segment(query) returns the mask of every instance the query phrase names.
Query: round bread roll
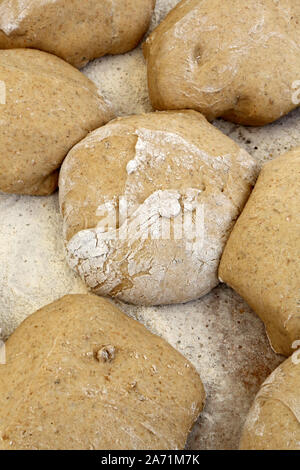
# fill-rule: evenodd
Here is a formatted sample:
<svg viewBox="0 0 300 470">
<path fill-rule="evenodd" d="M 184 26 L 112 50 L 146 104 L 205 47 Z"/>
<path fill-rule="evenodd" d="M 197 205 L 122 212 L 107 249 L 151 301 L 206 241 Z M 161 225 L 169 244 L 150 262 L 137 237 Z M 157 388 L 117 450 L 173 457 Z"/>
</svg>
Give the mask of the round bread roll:
<svg viewBox="0 0 300 470">
<path fill-rule="evenodd" d="M 241 438 L 240 449 L 245 450 L 300 450 L 300 396 L 299 392 L 300 384 L 300 349 L 275 370 L 262 386 L 248 415 Z"/>
<path fill-rule="evenodd" d="M 93 133 L 72 149 L 62 167 L 60 175 L 60 204 L 64 222 L 64 233 L 69 263 L 96 294 L 115 297 L 133 304 L 154 305 L 186 302 L 198 298 L 207 293 L 218 284 L 217 271 L 221 254 L 233 224 L 243 207 L 248 197 L 256 176 L 256 164 L 249 154 L 207 122 L 203 116 L 194 111 L 152 113 L 117 119 Z"/>
<path fill-rule="evenodd" d="M 200 111 L 210 120 L 221 116 L 230 121 L 246 125 L 264 125 L 281 117 L 300 104 L 299 91 L 300 50 L 299 43 L 300 3 L 293 0 L 248 0 L 245 7 L 245 0 L 184 0 L 178 4 L 147 40 L 144 49 L 148 64 L 148 81 L 151 101 L 154 107 L 160 110 L 190 108 Z"/>
<path fill-rule="evenodd" d="M 69 150 L 89 132 L 104 124 L 112 118 L 112 113 L 98 93 L 95 85 L 80 72 L 62 60 L 50 54 L 30 49 L 0 50 L 0 156 L 0 192 L 36 195 L 48 195 L 57 188 L 58 169 Z"/>
<path fill-rule="evenodd" d="M 199 376 L 192 364 L 162 339 L 154 335 L 138 322 L 128 317 L 108 301 L 92 295 L 69 295 L 43 308 L 25 320 L 7 341 L 6 346 L 7 364 L 0 367 L 0 450 L 22 450 L 45 449 L 51 450 L 110 449 L 180 449 L 184 447 L 189 430 L 203 408 L 205 393 Z"/>
<path fill-rule="evenodd" d="M 256 185 L 245 208 L 233 229 L 223 254 L 219 270 L 219 277 L 242 296 L 265 323 L 268 336 L 274 350 L 279 353 L 288 356 L 293 352 L 293 342 L 300 340 L 300 317 L 299 298 L 300 276 L 300 215 L 299 211 L 300 203 L 300 146 L 265 165 L 259 177 Z"/>
<path fill-rule="evenodd" d="M 90 60 L 108 54 L 119 54 L 134 49 L 147 30 L 155 4 L 155 0 L 90 0 L 45 0 L 2 0 L 0 6 L 0 48 L 33 48 L 52 53 L 64 59 L 76 67 L 82 67 Z"/>
</svg>

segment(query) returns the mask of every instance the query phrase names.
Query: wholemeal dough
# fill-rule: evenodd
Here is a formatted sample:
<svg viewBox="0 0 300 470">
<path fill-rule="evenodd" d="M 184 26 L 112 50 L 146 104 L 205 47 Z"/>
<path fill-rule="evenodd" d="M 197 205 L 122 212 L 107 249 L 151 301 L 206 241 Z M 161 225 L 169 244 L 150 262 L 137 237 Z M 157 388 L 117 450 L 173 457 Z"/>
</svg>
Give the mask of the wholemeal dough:
<svg viewBox="0 0 300 470">
<path fill-rule="evenodd" d="M 204 295 L 218 284 L 217 270 L 222 251 L 234 221 L 244 206 L 256 176 L 256 164 L 250 155 L 208 123 L 204 117 L 195 111 L 153 113 L 117 119 L 91 134 L 71 150 L 62 167 L 59 184 L 61 208 L 64 220 L 68 262 L 97 294 L 112 296 L 133 304 L 153 305 L 186 302 Z M 123 215 L 123 209 L 127 203 L 127 214 Z"/>
<path fill-rule="evenodd" d="M 245 450 L 300 450 L 300 397 L 299 393 L 300 383 L 300 349 L 275 370 L 265 382 L 260 390 L 250 411 L 245 424 L 240 444 L 240 449 Z"/>
<path fill-rule="evenodd" d="M 180 449 L 184 447 L 189 430 L 202 409 L 205 395 L 200 378 L 193 365 L 163 340 L 149 332 L 143 325 L 128 317 L 108 301 L 92 295 L 75 295 L 64 297 L 36 312 L 18 328 L 6 343 L 7 364 L 0 367 L 0 449 L 62 449 Z"/>
<path fill-rule="evenodd" d="M 147 30 L 156 0 L 71 0 L 21 0 L 1 0 L 0 5 L 0 48 L 34 48 L 55 54 L 77 67 L 84 66 L 88 61 L 106 54 L 120 54 L 135 48 Z"/>
<path fill-rule="evenodd" d="M 148 63 L 148 81 L 151 101 L 154 107 L 159 110 L 168 109 L 192 108 L 201 112 L 209 119 L 221 117 L 234 122 L 247 125 L 263 125 L 278 119 L 300 104 L 300 83 L 299 79 L 300 61 L 299 31 L 300 15 L 300 3 L 293 0 L 248 0 L 246 4 L 243 0 L 184 0 L 172 11 L 147 40 L 144 50 Z"/>
<path fill-rule="evenodd" d="M 241 433 L 241 427 L 260 386 L 281 361 L 281 357 L 275 354 L 269 346 L 262 322 L 241 297 L 223 283 L 209 294 L 196 301 L 185 304 L 156 307 L 142 307 L 121 303 L 121 308 L 145 324 L 152 332 L 161 336 L 193 363 L 201 375 L 207 394 L 205 409 L 188 440 L 187 449 L 237 449 Z M 61 221 L 56 193 L 47 197 L 0 195 L 0 210 L 5 224 L 0 224 L 0 324 L 4 337 L 11 333 L 23 319 L 43 306 L 68 293 L 86 293 L 85 285 L 68 266 L 65 260 L 61 232 Z M 117 114 L 139 113 L 152 111 L 147 90 L 146 69 L 141 50 L 138 48 L 126 54 L 104 57 L 89 63 L 84 71 L 97 85 L 101 94 L 111 102 Z M 300 144 L 300 107 L 273 124 L 259 128 L 255 127 L 244 127 L 218 119 L 214 124 L 246 150 L 261 164 Z M 152 21 L 152 28 L 160 21 L 177 0 L 157 0 L 156 9 Z"/>
<path fill-rule="evenodd" d="M 294 342 L 300 340 L 300 268 L 299 264 L 300 254 L 300 195 L 300 146 L 265 165 L 259 177 L 253 192 L 246 206 L 234 228 L 227 244 L 220 264 L 219 275 L 221 279 L 237 291 L 249 304 L 265 323 L 268 335 L 275 351 L 285 355 L 292 354 Z"/>
<path fill-rule="evenodd" d="M 65 156 L 71 148 L 91 131 L 105 123 L 112 118 L 112 113 L 98 93 L 94 84 L 80 72 L 62 60 L 50 54 L 30 49 L 17 49 L 8 51 L 0 50 L 0 80 L 4 97 L 4 102 L 0 104 L 0 192 L 36 195 L 46 195 L 51 193 L 57 188 L 58 170 Z"/>
</svg>

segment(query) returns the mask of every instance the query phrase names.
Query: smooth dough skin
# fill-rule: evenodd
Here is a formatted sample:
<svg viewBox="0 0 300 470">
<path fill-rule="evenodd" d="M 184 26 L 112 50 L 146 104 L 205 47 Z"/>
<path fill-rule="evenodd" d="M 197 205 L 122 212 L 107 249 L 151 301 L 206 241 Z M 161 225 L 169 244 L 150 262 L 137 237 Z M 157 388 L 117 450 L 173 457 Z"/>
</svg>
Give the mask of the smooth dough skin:
<svg viewBox="0 0 300 470">
<path fill-rule="evenodd" d="M 293 342 L 300 340 L 300 307 L 299 303 L 300 283 L 300 175 L 300 147 L 266 164 L 259 177 L 256 185 L 243 212 L 234 227 L 223 254 L 219 270 L 219 277 L 243 297 L 264 322 L 272 346 L 275 351 L 287 356 L 293 352 Z"/>
<path fill-rule="evenodd" d="M 0 75 L 2 100 L 0 106 L 0 192 L 34 195 L 47 195 L 56 190 L 58 181 L 58 169 L 69 150 L 91 131 L 109 121 L 113 116 L 111 111 L 97 92 L 96 86 L 80 72 L 62 60 L 50 54 L 30 49 L 17 49 L 13 50 L 0 50 Z"/>
<path fill-rule="evenodd" d="M 76 67 L 83 67 L 88 61 L 106 54 L 120 54 L 128 51 L 136 47 L 148 28 L 156 0 L 44 0 L 1 0 L 0 5 L 0 49 L 23 48 L 33 48 L 52 53 L 62 58 Z"/>
<path fill-rule="evenodd" d="M 221 117 L 233 122 L 248 125 L 262 125 L 275 121 L 299 105 L 299 100 L 295 90 L 299 79 L 300 61 L 299 33 L 300 15 L 300 2 L 293 0 L 211 0 L 184 0 L 177 5 L 146 41 L 144 51 L 148 64 L 148 82 L 151 101 L 156 110 L 190 108 L 201 112 L 210 120 Z"/>
<path fill-rule="evenodd" d="M 90 134 L 69 153 L 61 169 L 59 184 L 60 205 L 64 221 L 64 233 L 69 263 L 96 294 L 115 297 L 132 304 L 153 305 L 186 302 L 206 294 L 218 284 L 217 270 L 223 249 L 233 224 L 245 204 L 256 178 L 256 164 L 250 155 L 214 127 L 201 115 L 194 111 L 160 112 L 117 119 Z"/>
<path fill-rule="evenodd" d="M 240 450 L 300 450 L 300 349 L 275 370 L 265 382 L 260 390 L 250 411 L 245 424 L 240 443 Z"/>
<path fill-rule="evenodd" d="M 93 295 L 69 295 L 39 310 L 22 323 L 6 343 L 7 364 L 0 367 L 0 450 L 43 450 L 120 449 L 124 450 L 155 449 L 183 449 L 188 433 L 202 409 L 205 397 L 203 386 L 199 376 L 192 364 L 162 339 L 149 332 L 143 325 L 128 317 L 108 301 Z"/>
</svg>

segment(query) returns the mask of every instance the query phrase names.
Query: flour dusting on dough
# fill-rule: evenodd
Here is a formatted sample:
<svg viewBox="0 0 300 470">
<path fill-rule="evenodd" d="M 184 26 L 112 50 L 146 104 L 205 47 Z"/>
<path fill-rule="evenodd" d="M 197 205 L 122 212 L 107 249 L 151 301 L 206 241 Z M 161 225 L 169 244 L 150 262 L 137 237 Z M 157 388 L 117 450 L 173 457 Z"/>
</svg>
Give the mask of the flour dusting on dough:
<svg viewBox="0 0 300 470">
<path fill-rule="evenodd" d="M 243 149 L 235 148 L 235 154 L 225 153 L 214 157 L 175 131 L 159 130 L 149 126 L 133 127 L 128 119 L 116 120 L 92 133 L 75 147 L 63 165 L 61 191 L 61 201 L 66 200 L 69 191 L 75 187 L 71 180 L 70 187 L 65 175 L 75 164 L 73 158 L 77 149 L 89 148 L 95 150 L 100 143 L 111 137 L 123 137 L 136 136 L 135 156 L 127 162 L 124 194 L 118 199 L 128 205 L 128 216 L 120 226 L 103 230 L 102 220 L 95 228 L 79 231 L 67 244 L 68 260 L 71 266 L 96 293 L 116 297 L 132 303 L 154 304 L 184 302 L 206 294 L 218 283 L 217 268 L 227 234 L 239 211 L 236 199 L 225 188 L 231 171 L 238 171 L 240 175 L 231 186 L 242 196 L 247 186 L 253 184 L 256 176 L 256 163 Z M 164 172 L 171 188 L 155 190 L 141 203 L 146 185 L 153 189 Z M 99 214 L 106 208 L 108 214 L 117 209 L 117 200 L 108 200 L 98 208 Z M 197 187 L 184 187 L 184 181 L 190 181 L 190 174 L 197 174 Z M 64 215 L 66 225 L 72 207 L 68 207 Z M 179 186 L 183 189 L 172 189 L 172 184 Z M 179 286 L 174 290 L 175 283 Z"/>
<path fill-rule="evenodd" d="M 28 12 L 32 6 L 32 4 L 37 2 L 30 0 L 18 0 L 14 2 L 11 0 L 3 0 L 0 5 L 0 18 L 1 24 L 0 29 L 8 36 L 18 29 L 25 18 Z M 39 0 L 39 4 L 41 7 L 51 3 L 57 3 L 57 0 Z M 12 7 L 11 3 L 17 4 L 17 11 Z"/>
</svg>

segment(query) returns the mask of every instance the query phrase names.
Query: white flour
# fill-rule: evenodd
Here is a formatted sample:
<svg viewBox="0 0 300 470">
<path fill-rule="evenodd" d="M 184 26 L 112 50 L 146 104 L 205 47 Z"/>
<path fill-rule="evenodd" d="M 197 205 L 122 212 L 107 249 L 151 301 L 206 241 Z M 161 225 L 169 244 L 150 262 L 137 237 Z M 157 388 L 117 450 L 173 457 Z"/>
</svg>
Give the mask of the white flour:
<svg viewBox="0 0 300 470">
<path fill-rule="evenodd" d="M 97 294 L 107 296 L 114 290 L 114 297 L 129 303 L 147 305 L 172 304 L 197 299 L 211 291 L 218 283 L 217 271 L 220 258 L 233 223 L 239 213 L 238 207 L 248 193 L 248 183 L 255 184 L 257 163 L 244 151 L 239 148 L 213 156 L 202 149 L 201 144 L 192 143 L 182 136 L 179 130 L 171 132 L 173 119 L 170 115 L 168 125 L 162 123 L 160 129 L 154 129 L 146 120 L 141 127 L 131 131 L 128 119 L 113 122 L 91 134 L 71 151 L 61 171 L 60 195 L 66 226 L 70 225 L 69 214 L 76 210 L 77 203 L 68 202 L 68 193 L 76 188 L 73 181 L 67 177 L 70 168 L 76 167 L 75 174 L 82 174 L 77 162 L 76 152 L 85 147 L 94 148 L 96 153 L 99 143 L 107 136 L 135 135 L 135 157 L 127 164 L 127 176 L 122 197 L 128 204 L 128 219 L 117 230 L 115 223 L 109 224 L 109 230 L 104 230 L 103 222 L 107 223 L 107 219 L 116 219 L 115 200 L 108 201 L 108 213 L 99 226 L 77 232 L 67 245 L 68 262 Z M 198 175 L 198 186 L 188 189 L 189 196 L 185 195 L 185 191 L 156 190 L 155 181 L 164 175 L 171 189 L 179 184 L 184 186 L 184 179 L 188 181 L 191 170 Z M 173 219 L 175 242 L 170 237 L 170 223 L 165 219 Z M 153 192 L 144 200 L 145 184 L 149 184 Z M 194 214 L 187 214 L 186 202 L 195 207 Z M 223 189 L 229 179 L 230 185 L 229 193 L 238 195 L 231 196 Z M 203 192 L 196 191 L 202 180 Z M 163 240 L 163 244 L 155 244 L 158 238 Z M 178 234 L 181 227 L 183 235 Z M 192 222 L 193 216 L 198 222 Z M 173 288 L 179 282 L 178 289 Z M 217 133 L 216 139 L 222 137 Z"/>
<path fill-rule="evenodd" d="M 267 342 L 262 323 L 242 300 L 228 288 L 220 286 L 203 299 L 185 305 L 149 308 L 141 308 L 124 305 L 124 309 L 144 323 L 153 331 L 161 335 L 194 363 L 201 374 L 207 393 L 206 407 L 189 441 L 189 447 L 203 449 L 237 448 L 240 428 L 260 385 L 279 362 L 279 358 L 271 350 Z M 57 195 L 46 198 L 36 198 L 0 195 L 1 224 L 0 229 L 0 327 L 5 335 L 10 334 L 23 319 L 38 308 L 68 292 L 85 292 L 85 286 L 70 270 L 65 262 L 62 238 L 62 226 L 58 210 Z M 151 111 L 147 92 L 146 69 L 141 50 L 140 48 L 122 56 L 106 57 L 89 64 L 84 71 L 98 86 L 106 98 L 111 101 L 118 115 Z M 217 127 L 234 139 L 260 162 L 274 157 L 296 145 L 300 145 L 300 109 L 277 122 L 263 128 L 246 128 L 221 121 L 216 122 Z M 158 0 L 153 25 L 158 23 L 171 7 L 176 4 L 177 0 Z"/>
</svg>

